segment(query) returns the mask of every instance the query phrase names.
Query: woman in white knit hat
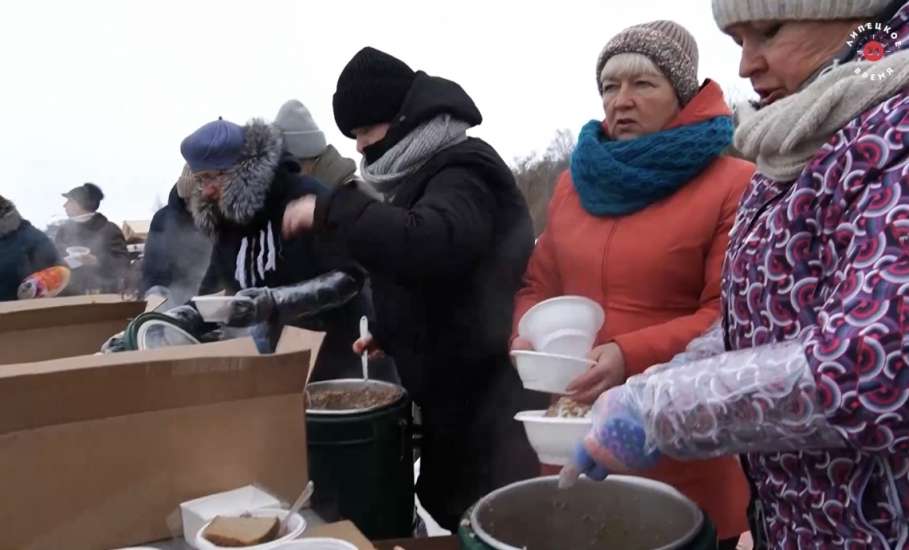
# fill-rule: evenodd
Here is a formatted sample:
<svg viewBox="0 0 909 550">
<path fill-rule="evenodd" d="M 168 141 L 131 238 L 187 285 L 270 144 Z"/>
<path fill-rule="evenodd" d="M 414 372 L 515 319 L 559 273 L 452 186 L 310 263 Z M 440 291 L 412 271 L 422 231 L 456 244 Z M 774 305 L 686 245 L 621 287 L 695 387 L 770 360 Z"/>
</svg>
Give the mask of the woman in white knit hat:
<svg viewBox="0 0 909 550">
<path fill-rule="evenodd" d="M 758 170 L 747 189 L 732 232 L 723 272 L 723 338 L 695 341 L 694 350 L 605 394 L 595 406 L 594 428 L 579 455 L 583 457 L 565 475 L 601 466 L 613 473 L 635 471 L 662 454 L 688 460 L 743 452 L 743 465 L 753 484 L 752 529 L 759 548 L 909 548 L 909 192 L 909 1 L 871 0 L 712 0 L 717 24 L 742 47 L 741 76 L 749 79 L 760 97 L 756 113 L 745 112 L 735 137 L 736 148 L 757 161 Z"/>
</svg>

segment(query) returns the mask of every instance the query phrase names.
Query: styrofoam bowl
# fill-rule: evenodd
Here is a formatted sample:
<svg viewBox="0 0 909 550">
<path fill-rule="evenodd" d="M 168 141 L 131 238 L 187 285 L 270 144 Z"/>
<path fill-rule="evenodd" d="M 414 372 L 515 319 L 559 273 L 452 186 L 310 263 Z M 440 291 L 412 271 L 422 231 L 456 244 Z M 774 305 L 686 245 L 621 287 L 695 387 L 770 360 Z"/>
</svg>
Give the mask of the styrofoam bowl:
<svg viewBox="0 0 909 550">
<path fill-rule="evenodd" d="M 523 423 L 529 441 L 542 464 L 560 466 L 568 464 L 572 458 L 577 444 L 581 442 L 592 426 L 592 421 L 589 417 L 579 418 L 545 417 L 545 411 L 520 411 L 514 418 Z"/>
<path fill-rule="evenodd" d="M 567 329 L 561 329 L 547 334 L 540 340 L 538 349 L 542 352 L 554 355 L 559 355 L 577 358 L 584 358 L 593 347 L 596 337 L 596 333 L 578 329 L 569 328 Z"/>
<path fill-rule="evenodd" d="M 272 550 L 357 550 L 357 547 L 351 543 L 340 539 L 319 537 L 313 537 L 286 542 L 274 547 Z"/>
<path fill-rule="evenodd" d="M 543 301 L 535 305 L 523 315 L 519 322 L 518 331 L 520 337 L 531 342 L 536 350 L 541 352 L 582 357 L 591 350 L 605 319 L 605 313 L 600 304 L 588 298 L 580 296 L 562 296 Z"/>
<path fill-rule="evenodd" d="M 192 543 L 203 526 L 217 515 L 232 516 L 259 509 L 280 507 L 280 503 L 277 498 L 258 487 L 253 485 L 248 485 L 239 488 L 205 496 L 181 503 L 180 506 L 184 540 Z"/>
<path fill-rule="evenodd" d="M 91 251 L 88 247 L 78 246 L 72 246 L 66 248 L 66 252 L 68 256 L 75 257 L 77 258 L 89 255 Z"/>
<path fill-rule="evenodd" d="M 305 530 L 307 525 L 305 520 L 299 513 L 295 513 L 289 520 L 288 533 L 273 541 L 252 546 L 240 547 L 246 550 L 272 550 L 278 545 L 282 543 L 292 541 L 299 538 Z M 220 550 L 228 548 L 216 545 L 204 538 L 204 532 L 212 521 L 208 521 L 198 532 L 195 541 L 195 547 L 200 550 Z M 256 510 L 250 511 L 249 514 L 254 517 L 277 517 L 282 521 L 289 513 L 290 511 L 276 508 L 263 508 Z"/>
<path fill-rule="evenodd" d="M 227 323 L 230 317 L 231 307 L 232 303 L 243 300 L 251 302 L 250 298 L 243 296 L 198 296 L 191 299 L 202 317 L 204 321 L 211 323 Z"/>
<path fill-rule="evenodd" d="M 515 350 L 510 353 L 514 359 L 518 373 L 525 388 L 531 390 L 555 394 L 566 394 L 568 384 L 586 371 L 596 363 L 588 359 L 523 350 Z"/>
</svg>

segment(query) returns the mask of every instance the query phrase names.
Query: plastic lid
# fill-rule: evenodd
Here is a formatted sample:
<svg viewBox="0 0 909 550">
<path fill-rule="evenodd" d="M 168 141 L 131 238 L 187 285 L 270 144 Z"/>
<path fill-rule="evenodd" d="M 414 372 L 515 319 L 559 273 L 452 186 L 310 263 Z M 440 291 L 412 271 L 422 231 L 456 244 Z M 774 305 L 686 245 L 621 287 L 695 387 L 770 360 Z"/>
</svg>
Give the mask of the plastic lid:
<svg viewBox="0 0 909 550">
<path fill-rule="evenodd" d="M 182 346 L 199 344 L 198 340 L 179 327 L 170 322 L 162 320 L 151 320 L 142 324 L 138 329 L 136 335 L 137 350 L 147 350 L 178 346 Z"/>
</svg>

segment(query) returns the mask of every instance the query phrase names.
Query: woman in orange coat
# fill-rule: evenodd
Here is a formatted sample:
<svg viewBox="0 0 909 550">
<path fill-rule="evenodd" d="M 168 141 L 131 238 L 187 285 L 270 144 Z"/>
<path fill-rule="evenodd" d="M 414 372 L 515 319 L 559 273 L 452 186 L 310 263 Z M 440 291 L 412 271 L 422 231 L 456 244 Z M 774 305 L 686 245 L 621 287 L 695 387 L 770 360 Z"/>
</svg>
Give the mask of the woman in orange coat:
<svg viewBox="0 0 909 550">
<path fill-rule="evenodd" d="M 625 29 L 608 43 L 598 59 L 597 74 L 606 120 L 589 122 L 582 130 L 568 170 L 561 176 L 549 207 L 548 226 L 536 245 L 516 303 L 515 324 L 535 303 L 560 295 L 583 295 L 602 304 L 607 318 L 590 356 L 597 364 L 568 387 L 576 400 L 592 403 L 602 392 L 655 364 L 666 362 L 719 319 L 721 264 L 740 197 L 755 168 L 752 164 L 722 155 L 732 141 L 731 115 L 718 84 L 708 80 L 700 86 L 697 79 L 697 46 L 692 36 L 682 27 L 664 20 Z M 726 458 L 684 464 L 666 459 L 647 475 L 674 486 L 703 507 L 717 526 L 724 547 L 733 544 L 746 529 L 747 485 L 736 458 Z M 530 343 L 517 337 L 512 349 L 531 349 Z"/>
</svg>

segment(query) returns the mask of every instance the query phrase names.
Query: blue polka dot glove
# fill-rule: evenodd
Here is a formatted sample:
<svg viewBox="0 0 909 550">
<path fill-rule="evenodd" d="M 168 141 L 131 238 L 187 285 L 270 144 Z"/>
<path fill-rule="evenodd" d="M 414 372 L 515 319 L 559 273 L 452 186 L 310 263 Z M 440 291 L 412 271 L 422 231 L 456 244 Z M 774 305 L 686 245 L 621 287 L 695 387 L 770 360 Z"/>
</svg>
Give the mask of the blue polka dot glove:
<svg viewBox="0 0 909 550">
<path fill-rule="evenodd" d="M 625 386 L 621 385 L 610 389 L 599 397 L 592 410 L 592 427 L 586 437 L 576 448 L 572 462 L 563 469 L 560 479 L 560 486 L 571 486 L 581 474 L 599 481 L 611 474 L 627 474 L 649 469 L 655 466 L 661 455 L 657 449 L 648 448 L 645 429 L 639 411 L 627 394 Z"/>
</svg>

